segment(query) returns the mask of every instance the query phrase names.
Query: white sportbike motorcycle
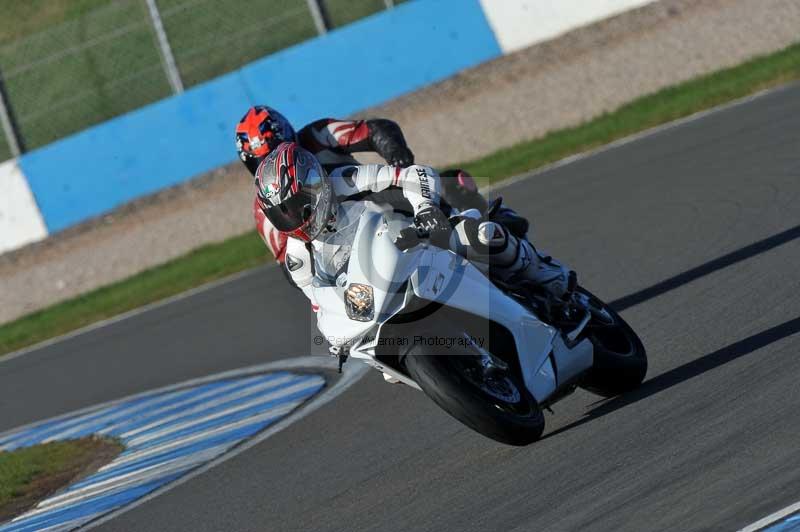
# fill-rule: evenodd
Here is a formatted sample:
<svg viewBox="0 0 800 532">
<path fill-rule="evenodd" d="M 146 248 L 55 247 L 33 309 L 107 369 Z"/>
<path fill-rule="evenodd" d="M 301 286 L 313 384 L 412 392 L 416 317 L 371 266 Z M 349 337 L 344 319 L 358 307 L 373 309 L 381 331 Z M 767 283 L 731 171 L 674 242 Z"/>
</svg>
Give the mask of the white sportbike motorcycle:
<svg viewBox="0 0 800 532">
<path fill-rule="evenodd" d="M 394 243 L 402 233 L 416 232 L 409 217 L 366 201 L 361 216 L 356 216 L 349 230 L 352 243 L 349 259 L 332 286 L 314 282 L 314 295 L 323 309 L 317 324 L 324 336 L 348 339 L 339 355 L 341 364 L 349 357 L 361 359 L 392 379 L 420 389 L 449 414 L 483 435 L 508 444 L 523 445 L 539 439 L 545 424 L 542 410 L 581 387 L 603 396 L 613 396 L 639 387 L 647 371 L 646 351 L 637 335 L 615 311 L 581 287 L 566 301 L 556 300 L 532 284 L 506 284 L 491 279 L 463 257 L 451 251 L 431 245 L 423 234 L 408 249 L 401 249 Z M 497 209 L 499 198 L 488 209 Z"/>
</svg>

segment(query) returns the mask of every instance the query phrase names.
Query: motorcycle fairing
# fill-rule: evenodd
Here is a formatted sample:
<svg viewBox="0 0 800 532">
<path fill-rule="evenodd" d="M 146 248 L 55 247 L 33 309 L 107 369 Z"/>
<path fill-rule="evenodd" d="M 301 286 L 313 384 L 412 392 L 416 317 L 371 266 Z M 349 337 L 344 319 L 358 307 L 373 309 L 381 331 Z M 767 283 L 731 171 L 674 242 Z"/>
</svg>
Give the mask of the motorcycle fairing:
<svg viewBox="0 0 800 532">
<path fill-rule="evenodd" d="M 372 203 L 362 213 L 344 281 L 338 286 L 323 286 L 315 281 L 314 294 L 322 310 L 318 316 L 318 327 L 325 336 L 335 338 L 339 336 L 354 339 L 351 356 L 366 359 L 380 370 L 380 362 L 374 360 L 374 348 L 380 337 L 382 325 L 409 304 L 410 296 L 443 304 L 498 323 L 509 330 L 515 339 L 525 386 L 539 403 L 543 402 L 564 383 L 568 382 L 592 365 L 593 353 L 591 343 L 586 339 L 570 349 L 556 329 L 542 322 L 530 311 L 489 282 L 485 275 L 467 260 L 452 251 L 440 249 L 426 244 L 402 252 L 393 244 L 400 230 L 408 225 L 408 218 Z M 373 321 L 357 322 L 347 318 L 343 302 L 343 292 L 350 283 L 366 284 L 373 287 L 375 312 Z"/>
<path fill-rule="evenodd" d="M 574 378 L 592 365 L 593 353 L 591 342 L 584 340 L 571 349 L 567 347 L 557 330 L 541 321 L 532 313 L 500 290 L 481 272 L 467 260 L 451 251 L 428 247 L 426 253 L 421 255 L 416 269 L 410 279 L 412 289 L 417 297 L 459 309 L 498 323 L 508 329 L 515 339 L 525 385 L 538 402 L 544 402 L 558 387 Z"/>
</svg>

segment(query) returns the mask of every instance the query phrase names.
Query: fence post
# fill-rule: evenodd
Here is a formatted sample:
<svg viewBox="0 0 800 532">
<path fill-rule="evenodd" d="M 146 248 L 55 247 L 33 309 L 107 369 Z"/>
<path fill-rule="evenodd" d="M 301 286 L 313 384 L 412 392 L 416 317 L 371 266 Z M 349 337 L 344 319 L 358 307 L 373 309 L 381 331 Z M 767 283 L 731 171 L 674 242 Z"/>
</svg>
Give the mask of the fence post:
<svg viewBox="0 0 800 532">
<path fill-rule="evenodd" d="M 12 156 L 17 157 L 26 151 L 25 145 L 21 133 L 10 103 L 1 70 L 0 73 L 0 123 Z"/>
<path fill-rule="evenodd" d="M 182 93 L 184 89 L 181 77 L 170 46 L 167 35 L 164 29 L 159 11 L 155 0 L 146 0 L 149 13 L 156 35 L 166 75 L 175 94 Z"/>
<path fill-rule="evenodd" d="M 319 35 L 324 35 L 332 26 L 329 14 L 323 0 L 306 0 Z"/>
</svg>

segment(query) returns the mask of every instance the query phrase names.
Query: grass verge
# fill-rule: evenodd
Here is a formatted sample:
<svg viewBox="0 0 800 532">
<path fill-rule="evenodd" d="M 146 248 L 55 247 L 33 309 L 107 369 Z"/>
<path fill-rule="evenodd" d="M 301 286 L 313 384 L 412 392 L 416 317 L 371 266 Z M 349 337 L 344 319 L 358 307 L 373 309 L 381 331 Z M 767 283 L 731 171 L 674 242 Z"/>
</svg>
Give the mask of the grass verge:
<svg viewBox="0 0 800 532">
<path fill-rule="evenodd" d="M 481 179 L 481 183 L 485 184 L 534 169 L 571 155 L 593 149 L 638 132 L 738 99 L 765 89 L 800 79 L 800 42 L 773 54 L 757 58 L 735 67 L 723 70 L 682 83 L 639 98 L 613 111 L 602 115 L 581 125 L 552 132 L 540 138 L 523 142 L 485 157 L 461 164 L 475 176 L 493 176 Z"/>
<path fill-rule="evenodd" d="M 179 293 L 207 282 L 262 264 L 268 260 L 264 245 L 257 234 L 253 232 L 229 239 L 221 243 L 207 245 L 162 265 L 146 270 L 129 278 L 92 291 L 80 296 L 41 310 L 0 326 L 0 355 L 43 340 L 57 336 L 95 322 Z"/>
<path fill-rule="evenodd" d="M 552 132 L 541 138 L 525 142 L 483 158 L 461 164 L 475 175 L 492 177 L 482 179 L 483 184 L 532 170 L 570 155 L 591 149 L 629 135 L 786 82 L 800 79 L 800 43 L 775 53 L 755 59 L 741 65 L 692 80 L 641 98 L 579 126 Z M 257 235 L 253 233 L 233 238 L 225 242 L 204 247 L 166 264 L 0 326 L 0 356 L 7 353 L 83 326 L 265 262 L 265 251 Z"/>
<path fill-rule="evenodd" d="M 115 440 L 103 438 L 89 437 L 80 439 L 55 442 L 28 447 L 9 452 L 0 452 L 0 522 L 7 521 L 20 514 L 59 489 L 67 485 L 80 476 L 95 470 L 114 459 L 124 448 Z"/>
</svg>

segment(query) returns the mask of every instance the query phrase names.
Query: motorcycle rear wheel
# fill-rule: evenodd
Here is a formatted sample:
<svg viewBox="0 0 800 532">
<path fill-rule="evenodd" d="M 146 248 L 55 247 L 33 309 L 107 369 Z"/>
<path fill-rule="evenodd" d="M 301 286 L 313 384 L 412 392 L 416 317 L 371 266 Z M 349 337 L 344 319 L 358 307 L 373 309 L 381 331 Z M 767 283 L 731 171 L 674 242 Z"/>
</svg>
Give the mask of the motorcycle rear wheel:
<svg viewBox="0 0 800 532">
<path fill-rule="evenodd" d="M 505 368 L 493 367 L 486 373 L 481 364 L 481 352 L 476 346 L 460 345 L 427 347 L 424 342 L 417 342 L 405 348 L 401 358 L 408 373 L 426 394 L 439 406 L 458 421 L 487 437 L 506 444 L 521 446 L 529 444 L 539 439 L 544 429 L 545 421 L 541 409 L 524 385 L 520 377 L 511 366 Z M 466 332 L 446 333 L 452 329 L 445 325 L 430 329 L 425 338 L 460 338 L 466 336 Z"/>
<path fill-rule="evenodd" d="M 646 375 L 648 363 L 645 349 L 638 336 L 622 317 L 607 304 L 580 286 L 579 291 L 589 298 L 590 303 L 608 317 L 609 322 L 605 327 L 595 323 L 589 327 L 586 335 L 594 346 L 594 364 L 582 379 L 580 386 L 585 389 L 600 396 L 611 397 L 631 391 L 639 387 Z"/>
</svg>

